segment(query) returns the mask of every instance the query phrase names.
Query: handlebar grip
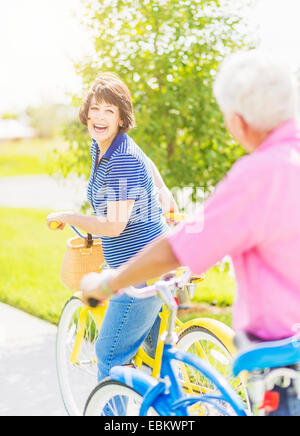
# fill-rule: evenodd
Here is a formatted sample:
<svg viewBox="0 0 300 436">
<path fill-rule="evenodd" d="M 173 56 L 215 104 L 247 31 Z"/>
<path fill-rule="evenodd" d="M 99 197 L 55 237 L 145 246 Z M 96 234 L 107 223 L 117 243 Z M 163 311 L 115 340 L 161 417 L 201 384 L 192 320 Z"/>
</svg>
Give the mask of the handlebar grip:
<svg viewBox="0 0 300 436">
<path fill-rule="evenodd" d="M 99 304 L 99 300 L 93 298 L 89 298 L 88 301 L 89 306 L 93 308 L 96 308 Z"/>
<path fill-rule="evenodd" d="M 56 221 L 52 221 L 50 224 L 50 229 L 55 230 L 62 224 Z"/>
<path fill-rule="evenodd" d="M 187 217 L 187 215 L 183 213 L 174 212 L 170 212 L 165 214 L 164 213 L 164 217 L 169 220 L 174 222 L 176 224 L 186 219 Z"/>
</svg>

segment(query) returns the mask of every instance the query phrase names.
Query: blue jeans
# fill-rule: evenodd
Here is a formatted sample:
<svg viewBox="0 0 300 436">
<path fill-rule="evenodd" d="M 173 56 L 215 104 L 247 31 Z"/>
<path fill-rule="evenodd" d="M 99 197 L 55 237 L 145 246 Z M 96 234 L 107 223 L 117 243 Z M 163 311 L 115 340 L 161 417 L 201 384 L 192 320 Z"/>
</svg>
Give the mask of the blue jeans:
<svg viewBox="0 0 300 436">
<path fill-rule="evenodd" d="M 124 295 L 111 298 L 104 318 L 96 345 L 96 351 L 98 362 L 98 382 L 109 376 L 110 369 L 115 366 L 129 364 L 137 352 L 139 348 L 146 339 L 147 351 L 154 354 L 159 332 L 160 323 L 159 312 L 162 306 L 162 302 L 159 298 L 155 297 L 144 299 L 138 299 Z M 104 409 L 105 416 L 111 416 L 113 412 L 120 416 L 126 415 L 127 399 L 123 397 L 115 397 L 113 401 L 109 401 Z M 137 287 L 139 288 L 146 286 L 147 285 L 143 284 Z"/>
<path fill-rule="evenodd" d="M 147 337 L 147 346 L 155 350 L 159 329 L 159 322 L 158 315 L 162 307 L 162 303 L 160 299 L 156 297 L 144 299 L 138 299 L 124 295 L 114 297 L 111 299 L 102 324 L 96 346 L 96 351 L 98 362 L 98 382 L 109 376 L 110 369 L 115 366 L 129 364 L 139 348 Z M 144 284 L 138 287 L 144 287 Z"/>
<path fill-rule="evenodd" d="M 300 416 L 300 401 L 297 397 L 297 395 L 293 386 L 287 388 L 275 387 L 274 390 L 280 394 L 280 403 L 279 408 L 275 411 L 266 415 L 269 416 Z"/>
</svg>

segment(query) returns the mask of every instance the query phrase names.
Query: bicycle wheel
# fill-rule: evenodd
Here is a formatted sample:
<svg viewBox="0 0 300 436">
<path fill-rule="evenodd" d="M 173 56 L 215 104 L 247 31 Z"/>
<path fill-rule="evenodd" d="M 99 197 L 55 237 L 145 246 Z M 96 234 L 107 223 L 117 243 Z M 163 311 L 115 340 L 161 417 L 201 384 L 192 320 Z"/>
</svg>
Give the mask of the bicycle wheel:
<svg viewBox="0 0 300 436">
<path fill-rule="evenodd" d="M 91 312 L 82 302 L 79 298 L 73 297 L 66 304 L 62 312 L 59 323 L 57 333 L 56 358 L 58 379 L 60 390 L 65 407 L 70 416 L 82 416 L 86 401 L 90 393 L 97 383 L 97 363 L 95 351 L 95 345 L 98 335 L 98 328 Z M 86 310 L 86 318 L 83 324 L 84 330 L 80 326 L 81 314 Z M 80 328 L 82 333 L 81 340 L 75 355 L 76 345 Z"/>
<path fill-rule="evenodd" d="M 250 405 L 245 385 L 243 381 L 240 377 L 234 378 L 231 374 L 231 369 L 233 357 L 220 339 L 209 330 L 203 327 L 196 326 L 192 326 L 185 330 L 179 335 L 179 339 L 177 345 L 180 350 L 191 353 L 197 357 L 203 359 L 215 368 L 227 381 L 240 396 L 244 403 L 246 408 L 250 411 Z M 180 363 L 178 373 L 186 392 L 194 395 L 217 394 L 215 386 L 201 373 L 194 368 Z M 217 409 L 203 403 L 201 406 L 201 414 L 209 415 L 220 414 Z"/>
<path fill-rule="evenodd" d="M 84 416 L 139 416 L 139 412 L 144 398 L 136 391 L 132 388 L 120 382 L 107 379 L 100 383 L 91 393 L 87 401 L 84 412 Z M 147 416 L 158 416 L 158 414 L 152 407 L 148 412 Z"/>
</svg>

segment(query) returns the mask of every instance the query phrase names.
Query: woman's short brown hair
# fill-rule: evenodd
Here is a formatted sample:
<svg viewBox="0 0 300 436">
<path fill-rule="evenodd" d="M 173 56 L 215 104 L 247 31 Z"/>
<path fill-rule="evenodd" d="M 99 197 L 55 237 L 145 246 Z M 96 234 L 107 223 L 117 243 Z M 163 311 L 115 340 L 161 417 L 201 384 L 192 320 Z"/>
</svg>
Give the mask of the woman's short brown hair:
<svg viewBox="0 0 300 436">
<path fill-rule="evenodd" d="M 84 100 L 79 112 L 79 118 L 83 125 L 87 126 L 89 109 L 91 104 L 92 98 L 95 97 L 96 101 L 99 102 L 103 101 L 118 107 L 120 113 L 120 117 L 122 121 L 122 127 L 120 127 L 120 133 L 125 133 L 135 126 L 135 118 L 133 112 L 132 98 L 129 90 L 122 80 L 114 73 L 100 73 L 88 93 L 88 94 Z"/>
</svg>

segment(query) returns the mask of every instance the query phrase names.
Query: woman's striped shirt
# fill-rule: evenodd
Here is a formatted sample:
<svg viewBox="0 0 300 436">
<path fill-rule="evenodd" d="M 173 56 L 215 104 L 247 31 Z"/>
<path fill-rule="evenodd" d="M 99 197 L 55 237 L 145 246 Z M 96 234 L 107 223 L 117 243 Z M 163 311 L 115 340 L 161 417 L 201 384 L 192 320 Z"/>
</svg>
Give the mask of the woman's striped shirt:
<svg viewBox="0 0 300 436">
<path fill-rule="evenodd" d="M 91 145 L 92 166 L 87 195 L 88 200 L 97 216 L 107 216 L 107 201 L 135 200 L 132 213 L 124 231 L 118 237 L 101 237 L 105 261 L 112 268 L 116 268 L 131 258 L 152 240 L 168 231 L 168 227 L 162 214 L 162 210 L 158 198 L 158 192 L 155 186 L 150 164 L 145 154 L 127 134 L 119 134 L 113 142 L 98 164 L 99 149 L 97 143 L 94 139 Z"/>
</svg>

